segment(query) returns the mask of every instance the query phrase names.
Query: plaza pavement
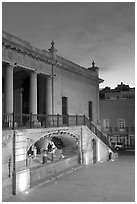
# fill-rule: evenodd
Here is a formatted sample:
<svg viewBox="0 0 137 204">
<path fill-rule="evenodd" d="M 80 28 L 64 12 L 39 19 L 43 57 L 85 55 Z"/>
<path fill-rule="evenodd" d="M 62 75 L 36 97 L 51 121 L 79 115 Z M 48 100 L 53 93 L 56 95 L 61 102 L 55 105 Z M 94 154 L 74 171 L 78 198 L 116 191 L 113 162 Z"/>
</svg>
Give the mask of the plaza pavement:
<svg viewBox="0 0 137 204">
<path fill-rule="evenodd" d="M 70 171 L 65 173 L 59 177 L 47 182 L 40 185 L 32 189 L 15 196 L 15 195 L 10 197 L 2 201 L 9 202 L 135 202 L 135 155 L 121 155 L 113 161 L 83 166 L 79 166 L 77 170 L 73 169 Z"/>
</svg>

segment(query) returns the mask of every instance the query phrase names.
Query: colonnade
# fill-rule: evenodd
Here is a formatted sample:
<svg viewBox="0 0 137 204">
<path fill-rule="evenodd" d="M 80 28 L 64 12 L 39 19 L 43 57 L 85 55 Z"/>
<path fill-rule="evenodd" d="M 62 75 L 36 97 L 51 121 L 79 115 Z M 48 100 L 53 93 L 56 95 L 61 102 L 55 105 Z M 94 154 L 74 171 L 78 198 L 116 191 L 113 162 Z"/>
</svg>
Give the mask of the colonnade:
<svg viewBox="0 0 137 204">
<path fill-rule="evenodd" d="M 7 65 L 5 68 L 5 74 L 4 91 L 4 113 L 11 114 L 12 114 L 14 110 L 13 109 L 13 88 L 13 80 L 14 65 L 7 64 Z M 30 79 L 29 96 L 29 113 L 36 114 L 37 114 L 37 82 L 38 72 L 34 71 L 31 71 L 30 74 Z M 52 89 L 51 78 L 49 77 L 47 77 L 47 82 L 46 87 L 41 87 L 44 88 L 47 93 L 46 95 L 47 95 L 46 101 L 47 107 L 47 113 L 50 114 L 51 114 L 52 110 L 51 111 L 52 103 L 52 95 L 51 97 Z"/>
</svg>

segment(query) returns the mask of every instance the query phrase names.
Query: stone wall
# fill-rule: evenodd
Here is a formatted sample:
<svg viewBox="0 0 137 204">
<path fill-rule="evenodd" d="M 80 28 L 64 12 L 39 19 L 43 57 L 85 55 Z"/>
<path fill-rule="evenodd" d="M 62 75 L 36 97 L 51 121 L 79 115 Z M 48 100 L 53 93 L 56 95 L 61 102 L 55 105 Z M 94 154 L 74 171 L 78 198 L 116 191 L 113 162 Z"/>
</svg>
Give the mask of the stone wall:
<svg viewBox="0 0 137 204">
<path fill-rule="evenodd" d="M 55 68 L 54 71 L 55 75 L 54 80 L 54 92 L 55 110 L 55 114 L 62 114 L 62 97 L 64 96 L 68 98 L 68 114 L 73 115 L 77 114 L 78 115 L 84 115 L 84 114 L 88 117 L 89 117 L 88 106 L 89 101 L 92 101 L 93 106 L 92 111 L 93 117 L 93 121 L 96 125 L 97 124 L 97 120 L 99 120 L 98 106 L 98 100 L 97 96 L 98 92 L 98 85 L 95 80 L 73 73 L 69 71 Z"/>
<path fill-rule="evenodd" d="M 103 159 L 103 161 L 107 160 L 108 152 L 109 148 L 100 140 L 98 139 L 96 135 L 87 128 L 87 126 L 76 126 L 72 127 L 65 127 L 53 128 L 33 129 L 15 130 L 17 139 L 18 142 L 16 147 L 18 148 L 22 147 L 22 150 L 17 150 L 19 151 L 23 151 L 24 155 L 26 154 L 30 146 L 31 146 L 37 141 L 41 138 L 47 136 L 45 137 L 50 137 L 57 136 L 61 133 L 65 134 L 67 139 L 67 135 L 73 138 L 76 143 L 77 141 L 79 146 L 82 153 L 84 161 L 82 162 L 87 163 L 92 163 L 93 161 L 93 139 L 95 139 L 97 143 L 97 154 L 100 154 L 97 161 L 99 161 Z M 12 155 L 12 131 L 3 131 L 3 144 L 4 144 L 2 149 L 3 151 L 3 164 L 8 163 L 8 159 L 13 156 Z M 17 160 L 25 160 L 27 156 L 21 156 L 23 157 Z M 102 157 L 102 159 L 98 159 Z"/>
<path fill-rule="evenodd" d="M 83 151 L 83 159 L 84 157 L 83 163 L 87 164 L 92 163 L 93 163 L 93 139 L 95 139 L 96 143 L 96 162 L 103 162 L 108 161 L 109 155 L 109 151 L 110 149 L 92 132 L 85 126 L 83 126 L 82 129 L 82 135 Z"/>
<path fill-rule="evenodd" d="M 53 162 L 53 163 L 44 164 L 39 166 L 33 167 L 30 169 L 30 187 L 33 187 L 39 183 L 45 181 L 43 180 L 48 179 L 56 175 L 61 172 L 70 168 L 78 165 L 78 157 L 77 155 L 69 158 L 68 158 Z"/>
</svg>

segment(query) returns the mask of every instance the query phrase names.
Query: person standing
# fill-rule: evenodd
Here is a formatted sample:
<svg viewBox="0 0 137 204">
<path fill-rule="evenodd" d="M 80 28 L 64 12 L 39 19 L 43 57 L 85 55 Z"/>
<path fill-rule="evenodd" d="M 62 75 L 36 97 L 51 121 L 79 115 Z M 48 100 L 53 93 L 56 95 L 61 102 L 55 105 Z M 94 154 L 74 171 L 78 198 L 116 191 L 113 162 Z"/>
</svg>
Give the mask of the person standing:
<svg viewBox="0 0 137 204">
<path fill-rule="evenodd" d="M 37 155 L 37 149 L 38 148 L 34 147 L 33 155 L 35 159 Z"/>
</svg>

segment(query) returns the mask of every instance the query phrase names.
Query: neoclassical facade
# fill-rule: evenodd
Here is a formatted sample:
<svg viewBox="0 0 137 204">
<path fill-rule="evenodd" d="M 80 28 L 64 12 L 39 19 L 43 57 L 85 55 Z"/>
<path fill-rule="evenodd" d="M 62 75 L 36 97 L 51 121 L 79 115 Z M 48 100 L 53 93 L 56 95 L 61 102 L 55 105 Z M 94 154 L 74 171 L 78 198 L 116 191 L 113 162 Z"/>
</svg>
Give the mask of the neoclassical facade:
<svg viewBox="0 0 137 204">
<path fill-rule="evenodd" d="M 99 79 L 98 73 L 98 69 L 93 62 L 91 68 L 85 68 L 59 56 L 56 49 L 53 40 L 51 44 L 51 48 L 47 51 L 34 48 L 31 44 L 3 31 L 2 36 L 2 103 L 2 109 L 3 113 L 8 114 L 15 112 L 16 113 L 22 113 L 26 114 L 30 113 L 35 114 L 45 114 L 52 115 L 56 114 L 65 115 L 76 115 L 84 114 L 91 119 L 94 124 L 98 126 L 99 118 L 99 85 L 103 80 Z"/>
</svg>

